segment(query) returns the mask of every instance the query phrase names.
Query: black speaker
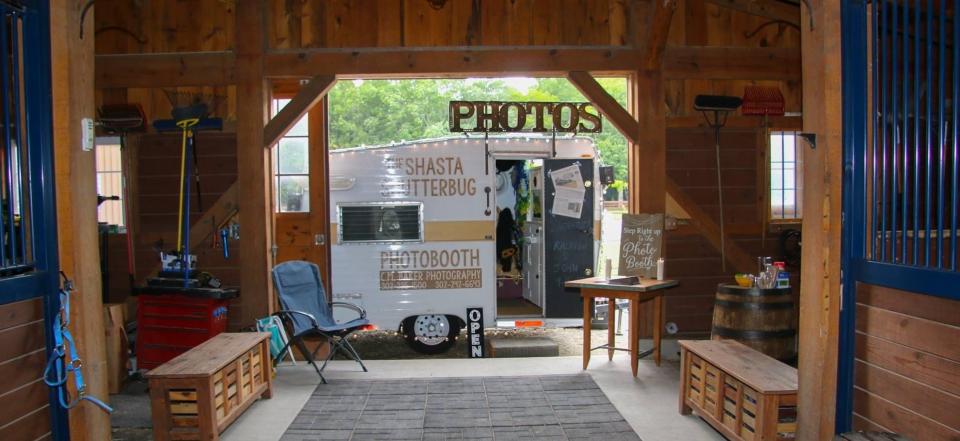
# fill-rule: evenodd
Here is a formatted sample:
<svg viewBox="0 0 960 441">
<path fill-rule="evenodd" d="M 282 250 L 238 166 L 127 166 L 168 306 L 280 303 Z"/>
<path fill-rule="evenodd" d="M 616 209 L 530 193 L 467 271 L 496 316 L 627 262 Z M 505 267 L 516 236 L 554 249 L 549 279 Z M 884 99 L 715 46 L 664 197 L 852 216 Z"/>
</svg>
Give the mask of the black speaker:
<svg viewBox="0 0 960 441">
<path fill-rule="evenodd" d="M 599 169 L 600 183 L 605 186 L 610 185 L 614 182 L 615 178 L 614 173 L 614 166 L 600 166 Z"/>
</svg>

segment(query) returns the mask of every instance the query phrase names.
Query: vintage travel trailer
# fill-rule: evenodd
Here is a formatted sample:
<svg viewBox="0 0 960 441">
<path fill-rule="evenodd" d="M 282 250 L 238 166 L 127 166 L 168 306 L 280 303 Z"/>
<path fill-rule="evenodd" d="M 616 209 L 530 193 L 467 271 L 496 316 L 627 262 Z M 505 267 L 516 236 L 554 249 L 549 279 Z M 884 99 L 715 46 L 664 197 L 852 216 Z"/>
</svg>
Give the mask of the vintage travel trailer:
<svg viewBox="0 0 960 441">
<path fill-rule="evenodd" d="M 484 326 L 495 326 L 498 320 L 538 320 L 548 323 L 580 321 L 583 306 L 576 290 L 564 289 L 563 281 L 591 276 L 595 270 L 600 238 L 601 191 L 598 152 L 591 139 L 580 137 L 466 137 L 462 136 L 339 150 L 330 152 L 330 202 L 332 245 L 332 299 L 360 303 L 378 328 L 400 330 L 414 348 L 426 353 L 448 350 L 465 321 L 467 308 L 483 308 Z"/>
</svg>

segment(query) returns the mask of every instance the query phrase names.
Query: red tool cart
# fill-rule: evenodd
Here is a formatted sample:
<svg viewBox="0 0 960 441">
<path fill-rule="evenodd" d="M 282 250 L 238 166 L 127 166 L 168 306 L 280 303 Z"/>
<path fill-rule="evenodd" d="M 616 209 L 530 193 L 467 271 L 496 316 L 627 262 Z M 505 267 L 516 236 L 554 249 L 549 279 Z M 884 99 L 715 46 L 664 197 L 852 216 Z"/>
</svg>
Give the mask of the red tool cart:
<svg viewBox="0 0 960 441">
<path fill-rule="evenodd" d="M 228 306 L 230 300 L 238 296 L 238 289 L 190 288 L 182 288 L 151 286 L 134 289 L 138 298 L 136 348 L 138 369 L 152 369 L 181 354 L 218 334 L 226 331 Z"/>
</svg>

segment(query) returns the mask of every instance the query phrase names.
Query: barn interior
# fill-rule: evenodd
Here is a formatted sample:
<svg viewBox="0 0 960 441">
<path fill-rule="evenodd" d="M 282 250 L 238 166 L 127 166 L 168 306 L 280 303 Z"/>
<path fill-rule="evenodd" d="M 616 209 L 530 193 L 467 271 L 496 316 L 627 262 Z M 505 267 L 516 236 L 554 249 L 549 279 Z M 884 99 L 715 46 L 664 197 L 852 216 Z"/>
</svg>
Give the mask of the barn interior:
<svg viewBox="0 0 960 441">
<path fill-rule="evenodd" d="M 957 1 L 695 0 L 115 0 L 0 0 L 3 151 L 0 156 L 0 401 L 0 440 L 221 439 L 230 440 L 544 438 L 555 439 L 960 440 L 960 283 L 959 246 L 960 21 L 956 20 Z M 433 217 L 428 199 L 349 201 L 344 196 L 403 168 L 388 161 L 405 147 L 439 151 L 456 142 L 477 147 L 461 172 L 480 183 L 457 193 L 489 212 L 475 220 L 453 208 Z M 426 80 L 483 85 L 433 107 L 442 131 L 412 139 L 390 131 L 383 101 L 349 107 L 340 88 Z M 520 121 L 515 132 L 453 127 L 462 103 L 477 103 L 479 113 L 503 104 L 504 122 L 544 101 L 594 116 L 616 143 L 610 148 L 581 124 L 561 134 L 566 115 L 539 133 Z M 319 285 L 321 310 L 331 301 L 364 304 L 359 323 L 340 321 L 281 352 L 273 338 L 299 342 L 300 326 L 322 327 L 312 315 L 298 323 L 286 294 L 300 289 L 278 267 L 303 261 Z M 654 215 L 663 270 L 615 287 L 610 274 L 628 276 L 620 257 L 628 217 Z M 406 243 L 458 243 L 457 263 L 483 255 L 482 271 L 446 269 L 403 267 L 384 280 Z M 578 352 L 540 358 L 504 343 L 502 334 L 529 332 L 541 339 L 551 329 L 567 329 Z M 580 161 L 576 215 L 556 217 L 559 182 L 550 161 Z M 482 95 L 493 84 L 547 84 L 569 88 L 572 100 Z M 403 279 L 445 275 L 488 289 L 492 297 L 442 311 L 450 281 Z M 364 281 L 379 285 L 379 294 L 424 308 L 382 323 Z M 355 129 L 374 144 L 339 142 L 347 115 L 366 111 L 379 122 Z M 334 162 L 366 151 L 385 159 L 355 163 L 373 174 L 348 175 Z M 405 341 L 419 351 L 402 360 L 364 356 Z M 350 215 L 380 214 L 368 237 L 345 228 Z M 386 244 L 369 271 L 350 255 L 365 244 Z M 495 154 L 497 136 L 544 146 Z M 558 144 L 588 142 L 594 154 L 563 158 Z M 563 248 L 579 231 L 592 237 L 585 248 Z M 133 414 L 143 422 L 140 432 L 117 430 Z M 769 270 L 786 280 L 764 287 L 760 280 Z M 393 118 L 414 124 L 432 115 L 411 113 Z M 591 347 L 608 337 L 629 348 Z M 511 211 L 510 227 L 502 229 L 495 217 Z M 400 100 L 431 102 L 433 92 Z M 288 170 L 286 151 L 302 154 Z M 365 335 L 398 335 L 365 343 Z M 756 276 L 738 288 L 739 274 Z M 551 218 L 567 222 L 551 231 Z"/>
</svg>

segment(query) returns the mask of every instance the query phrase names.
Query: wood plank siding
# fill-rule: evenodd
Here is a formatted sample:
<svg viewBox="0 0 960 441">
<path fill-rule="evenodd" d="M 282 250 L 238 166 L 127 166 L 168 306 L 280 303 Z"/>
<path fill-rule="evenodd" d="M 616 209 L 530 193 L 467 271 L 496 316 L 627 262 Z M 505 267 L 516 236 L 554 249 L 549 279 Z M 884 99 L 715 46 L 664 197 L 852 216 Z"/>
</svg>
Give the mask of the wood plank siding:
<svg viewBox="0 0 960 441">
<path fill-rule="evenodd" d="M 43 319 L 43 301 L 40 297 L 26 300 L 0 305 L 0 402 L 6 403 L 0 409 L 0 439 L 9 440 L 34 440 L 50 436 L 50 416 L 48 398 L 48 387 L 43 383 L 42 376 L 46 361 L 44 337 L 46 332 Z"/>
<path fill-rule="evenodd" d="M 854 405 L 854 428 L 858 430 L 881 430 L 899 433 L 911 439 L 934 441 L 960 441 L 960 415 L 956 411 L 960 406 L 960 329 L 960 301 L 956 301 L 860 283 L 857 287 Z"/>
</svg>

